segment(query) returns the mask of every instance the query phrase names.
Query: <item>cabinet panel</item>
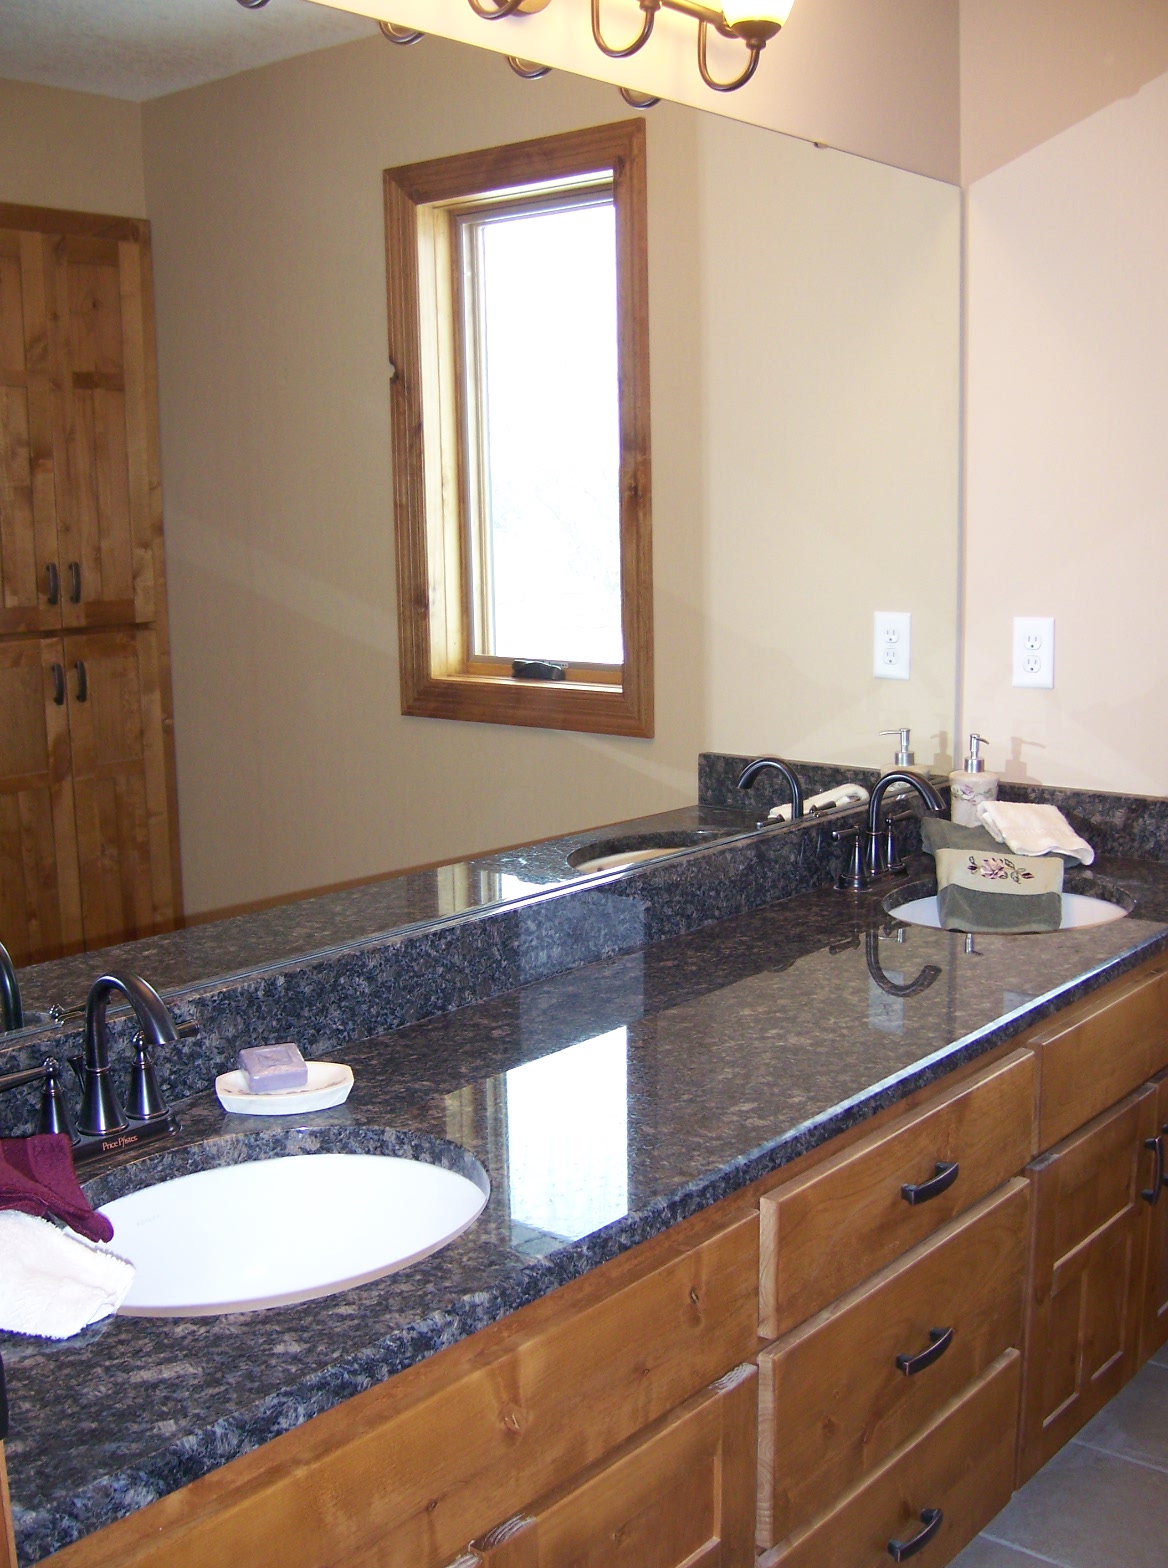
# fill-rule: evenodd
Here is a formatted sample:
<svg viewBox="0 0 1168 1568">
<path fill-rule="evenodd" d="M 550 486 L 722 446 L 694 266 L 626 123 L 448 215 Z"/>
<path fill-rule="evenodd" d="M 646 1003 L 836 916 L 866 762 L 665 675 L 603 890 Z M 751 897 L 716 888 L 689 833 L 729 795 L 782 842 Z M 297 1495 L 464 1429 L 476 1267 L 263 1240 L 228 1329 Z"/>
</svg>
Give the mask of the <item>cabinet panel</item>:
<svg viewBox="0 0 1168 1568">
<path fill-rule="evenodd" d="M 1144 1307 L 1140 1349 L 1141 1363 L 1168 1341 L 1168 1187 L 1162 1182 L 1150 1215 Z M 1157 1096 L 1153 1136 L 1159 1140 L 1164 1161 L 1168 1161 L 1168 1071 L 1156 1079 Z M 1158 1162 L 1149 1165 L 1146 1178 L 1147 1190 L 1152 1191 L 1160 1168 Z"/>
<path fill-rule="evenodd" d="M 940 1094 L 924 1108 L 897 1121 L 809 1172 L 764 1196 L 761 1203 L 762 1243 L 760 1332 L 769 1339 L 780 1336 L 871 1275 L 1022 1170 L 1033 1151 L 1035 1058 L 1021 1050 L 972 1080 Z M 906 1200 L 905 1185 L 919 1187 L 935 1179 L 938 1169 L 956 1165 L 958 1170 L 942 1174 L 935 1197 L 917 1191 L 915 1203 Z"/>
<path fill-rule="evenodd" d="M 471 1549 L 484 1568 L 652 1568 L 750 1568 L 754 1562 L 754 1478 L 757 1371 L 743 1366 L 679 1408 L 605 1462 L 474 1543 Z"/>
<path fill-rule="evenodd" d="M 918 1436 L 845 1497 L 834 1510 L 801 1533 L 785 1541 L 759 1559 L 758 1568 L 881 1568 L 890 1561 L 890 1542 L 906 1543 L 922 1532 L 935 1509 L 942 1515 L 920 1557 L 922 1564 L 946 1564 L 1005 1504 L 1011 1496 L 1021 1356 L 1013 1349 L 1000 1357 L 975 1385 L 951 1402 Z"/>
<path fill-rule="evenodd" d="M 1029 1183 L 1018 1179 L 852 1293 L 776 1343 L 760 1356 L 759 1545 L 765 1548 L 808 1524 L 892 1453 L 1008 1349 L 1022 1346 L 1024 1277 L 1028 1235 Z M 948 1337 L 939 1359 L 915 1371 L 901 1367 L 897 1356 L 919 1357 L 939 1329 Z"/>
<path fill-rule="evenodd" d="M 0 644 L 0 863 L 0 931 L 15 963 L 23 966 L 82 946 L 81 908 L 66 705 L 53 700 L 64 680 L 62 639 L 38 638 Z"/>
<path fill-rule="evenodd" d="M 1153 1132 L 1157 1091 L 1149 1087 L 1128 1098 L 1035 1162 L 1030 1169 L 1035 1220 L 1028 1314 L 1026 1379 L 1020 1445 L 1019 1482 L 1028 1478 L 1120 1389 L 1136 1370 L 1147 1237 L 1147 1206 L 1139 1194 L 1147 1182 L 1150 1160 L 1142 1144 Z"/>
<path fill-rule="evenodd" d="M 1057 1016 L 1028 1039 L 1040 1060 L 1039 1150 L 1048 1150 L 1168 1065 L 1168 965 L 1162 959 Z"/>
</svg>

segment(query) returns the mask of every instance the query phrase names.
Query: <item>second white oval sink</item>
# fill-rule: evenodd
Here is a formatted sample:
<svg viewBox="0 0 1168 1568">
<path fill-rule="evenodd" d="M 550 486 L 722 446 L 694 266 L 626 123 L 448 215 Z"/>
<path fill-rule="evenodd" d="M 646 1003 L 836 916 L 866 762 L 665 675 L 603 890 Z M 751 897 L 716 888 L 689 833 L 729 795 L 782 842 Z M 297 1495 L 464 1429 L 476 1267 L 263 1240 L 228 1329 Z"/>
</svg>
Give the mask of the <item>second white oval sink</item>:
<svg viewBox="0 0 1168 1568">
<path fill-rule="evenodd" d="M 431 1254 L 452 1241 L 475 1221 L 487 1199 L 487 1190 L 468 1177 L 434 1164 L 400 1157 L 357 1153 L 312 1153 L 214 1167 L 144 1187 L 102 1205 L 116 1232 L 109 1249 L 133 1262 L 138 1273 L 120 1314 L 147 1316 L 198 1316 L 256 1310 L 320 1297 L 374 1280 Z"/>
<path fill-rule="evenodd" d="M 1062 917 L 1060 929 L 1081 928 L 1112 922 L 1125 917 L 1128 911 L 1119 905 L 1087 895 L 1064 892 L 1060 895 L 1062 903 Z M 912 924 L 940 929 L 941 923 L 936 894 L 893 906 L 889 911 L 896 919 Z M 991 930 L 983 930 L 974 934 L 996 934 Z"/>
</svg>

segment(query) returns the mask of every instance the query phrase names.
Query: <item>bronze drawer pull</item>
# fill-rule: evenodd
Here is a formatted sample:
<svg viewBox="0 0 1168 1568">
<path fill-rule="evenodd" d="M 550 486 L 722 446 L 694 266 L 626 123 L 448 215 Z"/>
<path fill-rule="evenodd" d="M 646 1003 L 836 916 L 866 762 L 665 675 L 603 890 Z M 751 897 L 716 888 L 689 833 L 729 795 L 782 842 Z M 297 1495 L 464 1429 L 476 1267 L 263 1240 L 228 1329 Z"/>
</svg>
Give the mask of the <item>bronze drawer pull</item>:
<svg viewBox="0 0 1168 1568">
<path fill-rule="evenodd" d="M 61 664 L 54 662 L 50 668 L 53 685 L 53 701 L 55 705 L 60 706 L 64 705 L 66 698 L 66 688 L 64 671 Z"/>
<path fill-rule="evenodd" d="M 904 1184 L 901 1189 L 901 1195 L 910 1206 L 926 1202 L 947 1190 L 955 1181 L 959 1173 L 959 1162 L 938 1162 L 935 1166 L 935 1174 L 931 1179 L 919 1184 Z"/>
<path fill-rule="evenodd" d="M 1144 1148 L 1155 1156 L 1155 1169 L 1151 1188 L 1141 1190 L 1141 1196 L 1149 1205 L 1154 1206 L 1158 1201 L 1162 1187 L 1168 1184 L 1165 1172 L 1164 1140 L 1164 1129 L 1158 1136 L 1144 1140 Z"/>
<path fill-rule="evenodd" d="M 68 570 L 70 582 L 70 602 L 78 605 L 81 601 L 81 570 L 79 561 L 69 561 Z"/>
<path fill-rule="evenodd" d="M 45 566 L 46 580 L 46 595 L 47 603 L 51 606 L 56 606 L 60 599 L 60 580 L 58 567 L 56 563 L 50 562 Z"/>
<path fill-rule="evenodd" d="M 923 1529 L 906 1541 L 889 1540 L 887 1548 L 889 1555 L 898 1563 L 912 1557 L 931 1541 L 938 1532 L 943 1521 L 943 1511 L 938 1508 L 929 1508 L 922 1510 L 920 1517 Z"/>
<path fill-rule="evenodd" d="M 953 1336 L 953 1327 L 943 1328 L 933 1328 L 929 1330 L 930 1346 L 916 1355 L 897 1354 L 896 1363 L 899 1370 L 908 1377 L 926 1369 L 938 1360 L 950 1346 Z"/>
<path fill-rule="evenodd" d="M 85 662 L 79 659 L 75 664 L 75 670 L 77 681 L 77 701 L 84 704 L 88 699 L 88 680 Z"/>
</svg>

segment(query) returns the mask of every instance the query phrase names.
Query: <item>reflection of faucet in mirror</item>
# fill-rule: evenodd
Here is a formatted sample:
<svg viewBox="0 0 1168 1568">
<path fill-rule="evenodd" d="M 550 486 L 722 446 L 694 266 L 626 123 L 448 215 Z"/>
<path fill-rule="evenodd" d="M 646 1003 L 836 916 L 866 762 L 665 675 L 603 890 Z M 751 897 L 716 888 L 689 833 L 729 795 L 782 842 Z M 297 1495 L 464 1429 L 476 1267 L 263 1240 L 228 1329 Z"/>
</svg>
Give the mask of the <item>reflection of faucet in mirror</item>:
<svg viewBox="0 0 1168 1568">
<path fill-rule="evenodd" d="M 787 781 L 791 796 L 791 820 L 794 821 L 803 815 L 803 796 L 801 784 L 793 771 L 788 764 L 779 759 L 770 757 L 761 757 L 751 762 L 743 771 L 737 781 L 737 788 L 748 790 L 762 771 L 774 770 L 780 773 Z"/>
<path fill-rule="evenodd" d="M 871 928 L 865 932 L 865 955 L 870 976 L 879 988 L 887 994 L 902 998 L 915 996 L 930 988 L 940 976 L 941 968 L 930 963 L 924 965 L 916 978 L 910 982 L 897 982 L 892 980 L 885 971 L 882 964 L 879 947 L 881 932 L 877 929 Z"/>
<path fill-rule="evenodd" d="M 12 960 L 6 948 L 0 942 L 0 1021 L 3 1031 L 17 1030 L 24 1026 L 24 1018 L 20 990 Z"/>
</svg>

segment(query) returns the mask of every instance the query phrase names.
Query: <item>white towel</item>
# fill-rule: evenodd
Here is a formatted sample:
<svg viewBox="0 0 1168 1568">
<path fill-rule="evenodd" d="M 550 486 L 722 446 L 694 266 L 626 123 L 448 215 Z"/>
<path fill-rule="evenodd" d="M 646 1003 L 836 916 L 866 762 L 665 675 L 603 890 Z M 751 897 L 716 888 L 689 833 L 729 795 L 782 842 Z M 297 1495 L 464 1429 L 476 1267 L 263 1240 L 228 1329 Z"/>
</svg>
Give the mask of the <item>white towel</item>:
<svg viewBox="0 0 1168 1568">
<path fill-rule="evenodd" d="M 127 1295 L 134 1278 L 134 1266 L 106 1248 L 46 1221 L 14 1209 L 0 1211 L 0 1330 L 64 1340 L 115 1312 Z"/>
<path fill-rule="evenodd" d="M 1051 853 L 1073 856 L 1087 866 L 1094 861 L 1095 853 L 1092 847 L 1078 835 L 1058 808 L 1052 805 L 1019 803 L 992 800 L 979 802 L 976 809 L 978 817 L 992 836 L 999 842 L 1007 844 L 1015 854 L 1039 856 Z"/>
<path fill-rule="evenodd" d="M 846 784 L 814 796 L 804 802 L 804 812 L 806 816 L 816 806 L 821 810 L 827 807 L 838 809 L 867 803 L 869 796 L 867 789 L 857 784 Z M 787 803 L 773 808 L 768 813 L 768 820 L 790 821 L 791 817 L 791 805 Z"/>
</svg>

